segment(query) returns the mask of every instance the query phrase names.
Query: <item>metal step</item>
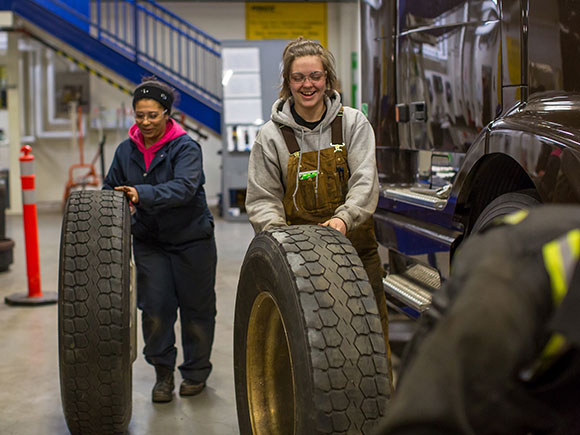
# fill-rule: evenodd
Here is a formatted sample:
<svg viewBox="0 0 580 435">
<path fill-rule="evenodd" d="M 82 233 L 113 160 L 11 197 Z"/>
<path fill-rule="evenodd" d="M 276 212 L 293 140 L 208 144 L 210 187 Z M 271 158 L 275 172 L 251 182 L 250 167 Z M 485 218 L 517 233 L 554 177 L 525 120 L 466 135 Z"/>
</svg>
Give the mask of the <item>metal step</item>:
<svg viewBox="0 0 580 435">
<path fill-rule="evenodd" d="M 419 314 L 427 310 L 431 304 L 433 290 L 434 291 L 441 287 L 441 280 L 438 272 L 428 267 L 417 264 L 410 267 L 402 273 L 390 274 L 383 278 L 383 283 L 387 295 L 387 299 L 397 303 L 393 304 L 402 309 L 402 311 L 409 315 L 416 316 L 402 308 L 405 306 L 410 308 Z"/>
<path fill-rule="evenodd" d="M 425 285 L 433 289 L 439 289 L 441 286 L 441 279 L 439 274 L 436 270 L 429 267 L 423 266 L 419 264 L 415 264 L 406 270 L 403 275 L 408 277 L 415 281 Z"/>
<path fill-rule="evenodd" d="M 434 190 L 432 194 L 429 194 L 418 191 L 419 189 L 412 187 L 408 188 L 387 188 L 382 190 L 382 195 L 387 198 L 407 203 L 421 206 L 437 210 L 441 210 L 444 209 L 447 203 L 447 198 L 441 198 L 437 196 L 437 191 Z"/>
</svg>

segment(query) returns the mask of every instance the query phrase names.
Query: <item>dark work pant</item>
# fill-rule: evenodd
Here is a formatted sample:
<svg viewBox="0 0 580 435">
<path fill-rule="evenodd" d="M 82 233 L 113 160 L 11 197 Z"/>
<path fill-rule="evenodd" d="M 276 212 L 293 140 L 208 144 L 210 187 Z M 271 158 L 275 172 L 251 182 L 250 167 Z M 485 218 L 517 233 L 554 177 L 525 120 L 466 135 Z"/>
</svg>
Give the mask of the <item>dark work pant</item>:
<svg viewBox="0 0 580 435">
<path fill-rule="evenodd" d="M 214 237 L 208 239 L 198 240 L 178 247 L 153 245 L 134 238 L 134 253 L 137 270 L 137 292 L 138 306 L 142 311 L 142 325 L 145 344 L 144 353 L 147 362 L 153 365 L 175 367 L 177 351 L 175 344 L 174 326 L 179 308 L 184 362 L 179 368 L 183 378 L 191 379 L 197 382 L 205 382 L 211 371 L 210 355 L 214 336 L 216 309 L 215 283 L 217 256 Z"/>
</svg>

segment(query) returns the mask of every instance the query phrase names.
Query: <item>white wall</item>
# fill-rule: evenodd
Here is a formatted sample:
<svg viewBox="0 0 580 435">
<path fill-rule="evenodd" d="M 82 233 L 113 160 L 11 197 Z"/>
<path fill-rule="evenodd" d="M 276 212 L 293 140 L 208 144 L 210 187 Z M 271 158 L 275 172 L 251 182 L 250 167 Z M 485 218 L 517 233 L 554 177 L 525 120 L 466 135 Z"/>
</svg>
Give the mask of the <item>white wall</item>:
<svg viewBox="0 0 580 435">
<path fill-rule="evenodd" d="M 177 14 L 208 34 L 220 40 L 232 40 L 245 39 L 245 2 L 164 2 L 163 6 Z M 328 48 L 335 56 L 338 75 L 342 86 L 344 103 L 351 106 L 351 53 L 358 50 L 358 6 L 356 1 L 349 3 L 328 3 L 327 8 L 328 36 Z M 281 60 L 282 52 L 279 59 L 273 59 L 276 63 Z M 297 2 L 295 7 L 299 8 L 301 3 Z"/>
<path fill-rule="evenodd" d="M 32 144 L 36 156 L 37 178 L 37 198 L 40 208 L 42 204 L 58 206 L 62 199 L 70 165 L 78 162 L 80 153 L 72 147 L 70 139 L 47 139 L 39 140 Z M 162 5 L 171 10 L 212 36 L 219 40 L 245 40 L 245 2 L 167 2 Z M 351 53 L 357 50 L 358 40 L 357 3 L 328 3 L 328 47 L 335 56 L 345 104 L 351 105 L 350 96 L 351 74 L 350 65 Z M 210 133 L 202 127 L 202 130 L 208 134 L 209 139 L 200 141 L 204 155 L 204 167 L 206 175 L 206 191 L 210 202 L 215 203 L 221 188 L 221 157 L 218 153 L 222 146 L 221 138 Z M 90 102 L 92 108 L 101 106 L 115 110 L 123 102 L 129 107 L 131 103 L 131 97 L 96 77 L 91 75 L 90 82 L 91 93 Z M 105 154 L 107 165 L 111 163 L 114 151 L 119 142 L 127 136 L 125 130 L 112 129 L 105 131 L 107 137 Z M 100 138 L 97 130 L 91 130 L 85 140 L 85 161 L 90 161 L 96 153 Z M 278 63 L 281 59 L 271 59 Z M 296 3 L 296 7 L 300 7 L 300 3 Z M 97 163 L 97 171 L 101 171 Z"/>
<path fill-rule="evenodd" d="M 245 2 L 195 2 L 163 2 L 162 6 L 170 10 L 211 36 L 219 40 L 236 40 L 245 39 Z"/>
</svg>

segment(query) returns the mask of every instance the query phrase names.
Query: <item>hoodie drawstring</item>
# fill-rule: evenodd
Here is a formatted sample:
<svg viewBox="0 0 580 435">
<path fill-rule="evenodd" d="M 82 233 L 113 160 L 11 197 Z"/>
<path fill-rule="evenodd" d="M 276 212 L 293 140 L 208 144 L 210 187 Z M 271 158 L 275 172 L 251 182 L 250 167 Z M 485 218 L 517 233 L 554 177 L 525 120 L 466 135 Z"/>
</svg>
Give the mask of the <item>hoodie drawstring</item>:
<svg viewBox="0 0 580 435">
<path fill-rule="evenodd" d="M 315 184 L 315 203 L 318 208 L 318 189 L 319 175 L 320 161 L 321 149 L 322 133 L 322 129 L 320 129 L 319 132 L 318 150 L 317 159 L 316 181 Z"/>
</svg>

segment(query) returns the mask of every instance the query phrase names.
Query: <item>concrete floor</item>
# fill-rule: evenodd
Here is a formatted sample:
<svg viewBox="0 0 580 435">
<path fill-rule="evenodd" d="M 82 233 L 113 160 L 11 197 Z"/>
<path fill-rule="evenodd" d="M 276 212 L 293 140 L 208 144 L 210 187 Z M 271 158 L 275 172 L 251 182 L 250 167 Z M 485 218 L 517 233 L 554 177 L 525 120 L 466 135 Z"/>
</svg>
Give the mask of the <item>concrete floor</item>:
<svg viewBox="0 0 580 435">
<path fill-rule="evenodd" d="M 52 305 L 29 308 L 4 305 L 4 297 L 16 293 L 27 293 L 27 285 L 22 222 L 21 216 L 7 216 L 7 236 L 15 241 L 14 262 L 9 271 L 0 273 L 0 428 L 0 433 L 4 435 L 63 435 L 69 433 L 63 415 L 60 398 L 58 359 L 57 306 Z M 170 404 L 153 404 L 150 399 L 150 392 L 154 379 L 154 372 L 140 353 L 133 367 L 133 411 L 129 431 L 130 435 L 175 435 L 188 434 L 221 435 L 238 433 L 233 380 L 233 321 L 235 297 L 239 270 L 246 250 L 253 236 L 253 231 L 248 223 L 232 223 L 216 218 L 216 237 L 218 249 L 217 294 L 218 315 L 212 358 L 214 368 L 204 392 L 196 397 L 182 398 L 177 395 Z M 57 292 L 61 217 L 59 213 L 38 213 L 42 287 L 43 292 Z M 142 338 L 139 329 L 140 349 L 142 349 Z M 180 381 L 177 371 L 177 386 Z"/>
</svg>

